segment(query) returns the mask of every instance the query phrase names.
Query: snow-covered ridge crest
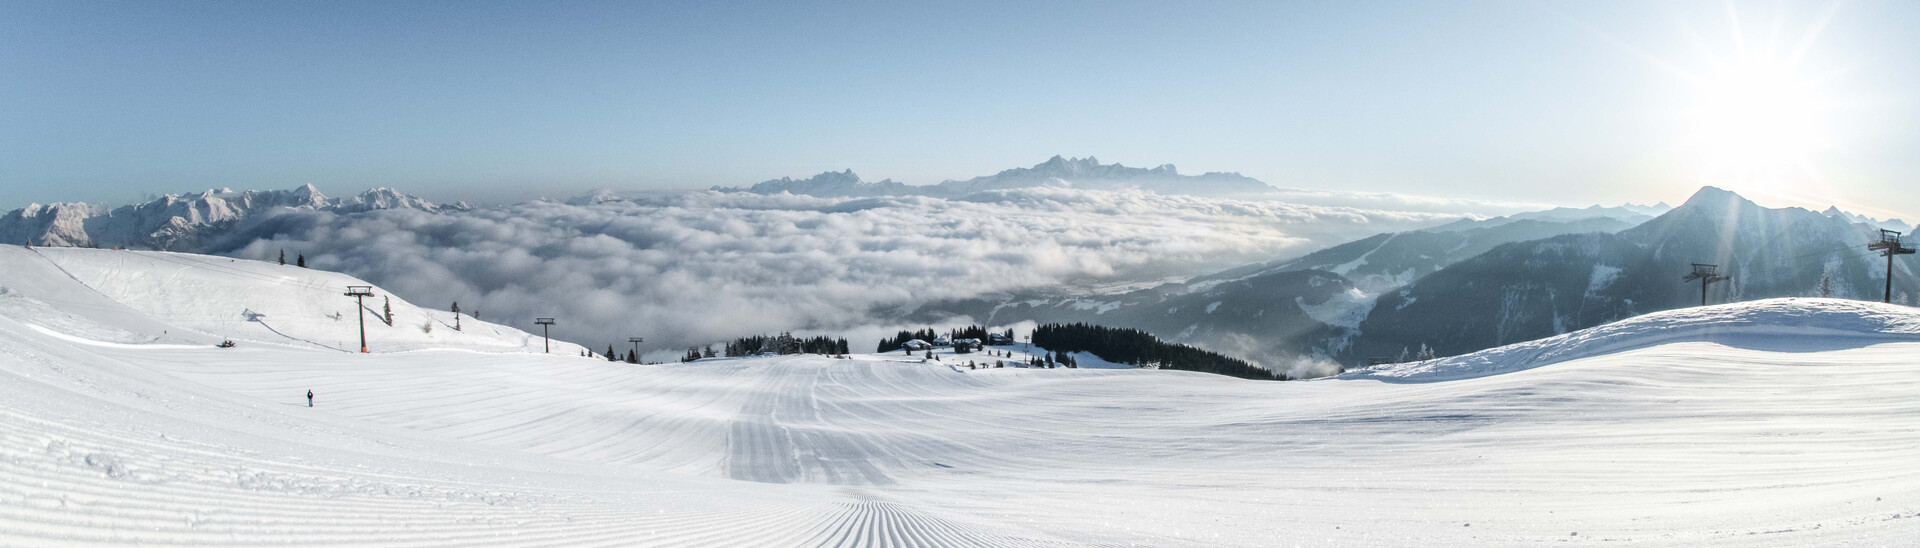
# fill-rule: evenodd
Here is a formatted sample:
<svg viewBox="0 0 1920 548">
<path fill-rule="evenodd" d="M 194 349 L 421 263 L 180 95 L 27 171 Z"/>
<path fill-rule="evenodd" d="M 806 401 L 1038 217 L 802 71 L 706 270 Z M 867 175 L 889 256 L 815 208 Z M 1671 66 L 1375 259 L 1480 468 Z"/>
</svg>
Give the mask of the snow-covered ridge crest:
<svg viewBox="0 0 1920 548">
<path fill-rule="evenodd" d="M 387 188 L 374 188 L 353 196 L 330 199 L 310 184 L 288 190 L 254 190 L 210 189 L 197 193 L 164 195 L 151 201 L 112 208 L 103 205 L 80 203 L 31 204 L 0 216 L 0 243 L 65 247 L 127 247 L 153 249 L 189 249 L 218 232 L 247 220 L 286 210 L 301 210 L 349 213 L 389 209 L 413 209 L 433 212 L 471 209 L 465 202 L 443 205 Z"/>
<path fill-rule="evenodd" d="M 1465 379 L 1530 369 L 1566 361 L 1658 345 L 1683 342 L 1711 342 L 1739 346 L 1763 345 L 1772 348 L 1814 345 L 1824 348 L 1839 344 L 1920 341 L 1920 310 L 1904 306 L 1854 300 L 1806 298 L 1780 298 L 1657 312 L 1552 337 L 1498 347 L 1458 356 L 1355 370 L 1338 377 L 1345 379 L 1372 379 L 1393 382 L 1429 382 Z"/>
</svg>

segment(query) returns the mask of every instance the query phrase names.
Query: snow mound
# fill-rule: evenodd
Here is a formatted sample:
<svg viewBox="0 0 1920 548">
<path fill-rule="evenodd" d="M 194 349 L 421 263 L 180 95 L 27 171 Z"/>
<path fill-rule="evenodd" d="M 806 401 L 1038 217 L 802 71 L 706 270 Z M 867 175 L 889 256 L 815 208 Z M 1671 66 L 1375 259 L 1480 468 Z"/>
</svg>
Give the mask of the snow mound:
<svg viewBox="0 0 1920 548">
<path fill-rule="evenodd" d="M 1374 379 L 1398 382 L 1426 382 L 1465 379 L 1535 368 L 1565 361 L 1678 342 L 1712 342 L 1726 345 L 1792 352 L 1834 349 L 1835 344 L 1857 346 L 1879 342 L 1920 340 L 1920 310 L 1898 305 L 1839 299 L 1781 298 L 1657 312 L 1548 338 L 1504 346 L 1458 356 L 1356 370 L 1338 377 L 1345 379 Z"/>
<path fill-rule="evenodd" d="M 347 286 L 373 284 L 342 274 L 251 260 L 179 253 L 70 248 L 26 248 L 0 246 L 0 260 L 9 266 L 0 273 L 0 287 L 8 288 L 0 304 L 28 322 L 80 339 L 114 343 L 214 343 L 221 340 L 347 351 L 359 350 L 359 312 L 353 299 L 344 295 Z M 374 297 L 365 299 L 367 345 L 375 352 L 450 349 L 496 352 L 543 352 L 541 336 L 478 320 L 463 313 L 457 323 L 453 312 L 422 308 L 374 287 Z M 585 350 L 582 346 L 554 341 L 553 353 L 577 354 Z M 391 305 L 393 322 L 385 322 L 385 307 Z"/>
</svg>

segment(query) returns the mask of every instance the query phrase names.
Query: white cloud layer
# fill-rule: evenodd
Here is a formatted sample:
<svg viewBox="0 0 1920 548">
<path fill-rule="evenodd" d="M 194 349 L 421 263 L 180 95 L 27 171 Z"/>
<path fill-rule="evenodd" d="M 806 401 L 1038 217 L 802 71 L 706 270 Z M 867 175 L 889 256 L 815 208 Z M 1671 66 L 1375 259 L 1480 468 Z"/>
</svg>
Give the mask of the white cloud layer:
<svg viewBox="0 0 1920 548">
<path fill-rule="evenodd" d="M 459 301 L 465 311 L 479 310 L 484 319 L 519 324 L 539 315 L 561 318 L 555 336 L 597 348 L 639 334 L 655 349 L 716 342 L 735 336 L 782 331 L 865 333 L 889 327 L 888 314 L 928 301 L 1076 282 L 1156 278 L 1172 273 L 1194 274 L 1297 253 L 1371 234 L 1434 224 L 1458 216 L 1431 212 L 1401 212 L 1152 194 L 1058 189 L 1023 189 L 982 193 L 956 199 L 913 197 L 837 199 L 787 195 L 699 192 L 575 206 L 547 200 L 464 212 L 378 211 L 346 215 L 317 212 L 285 212 L 240 235 L 239 243 L 223 246 L 229 255 L 267 259 L 281 251 L 306 254 L 312 266 L 366 278 L 423 307 Z M 873 341 L 853 340 L 859 350 Z"/>
</svg>

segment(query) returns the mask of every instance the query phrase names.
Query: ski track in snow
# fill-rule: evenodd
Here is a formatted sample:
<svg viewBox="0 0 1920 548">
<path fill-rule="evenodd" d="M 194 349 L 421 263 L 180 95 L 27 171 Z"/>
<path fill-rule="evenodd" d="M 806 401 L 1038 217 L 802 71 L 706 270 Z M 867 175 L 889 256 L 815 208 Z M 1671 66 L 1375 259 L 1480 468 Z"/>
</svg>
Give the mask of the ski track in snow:
<svg viewBox="0 0 1920 548">
<path fill-rule="evenodd" d="M 1347 376 L 1307 382 L 1261 382 L 1182 372 L 1123 369 L 955 369 L 956 360 L 1000 360 L 977 353 L 929 362 L 897 355 L 762 357 L 642 367 L 574 356 L 500 352 L 522 336 L 511 332 L 454 353 L 423 350 L 364 355 L 265 343 L 229 348 L 77 343 L 159 323 L 143 313 L 87 301 L 78 282 L 39 279 L 43 271 L 7 263 L 0 285 L 43 303 L 86 302 L 55 336 L 17 307 L 0 311 L 0 544 L 36 545 L 735 546 L 1428 545 L 1533 545 L 1555 543 L 1796 546 L 1909 544 L 1920 532 L 1920 342 L 1773 331 L 1765 348 L 1677 338 L 1579 352 L 1491 372 L 1454 362 L 1429 364 L 1399 379 Z M 1730 309 L 1755 325 L 1781 310 L 1808 309 L 1792 327 L 1910 326 L 1920 315 L 1872 305 L 1880 321 L 1843 325 L 1820 318 L 1848 310 L 1816 301 Z M 1661 333 L 1713 315 L 1655 317 Z M 284 312 L 288 329 L 326 329 Z M 134 274 L 101 271 L 100 279 L 131 280 Z M 147 302 L 180 318 L 199 316 Z"/>
</svg>

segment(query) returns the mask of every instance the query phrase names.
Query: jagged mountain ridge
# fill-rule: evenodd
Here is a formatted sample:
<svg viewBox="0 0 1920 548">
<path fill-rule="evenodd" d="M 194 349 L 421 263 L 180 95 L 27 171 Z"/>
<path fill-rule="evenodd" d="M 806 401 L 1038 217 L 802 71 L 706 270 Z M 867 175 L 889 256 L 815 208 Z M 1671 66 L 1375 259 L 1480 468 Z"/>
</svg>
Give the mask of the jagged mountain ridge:
<svg viewBox="0 0 1920 548">
<path fill-rule="evenodd" d="M 441 205 L 387 188 L 374 188 L 350 197 L 329 198 L 309 184 L 292 189 L 236 192 L 230 189 L 213 189 L 194 194 L 169 194 L 147 202 L 113 208 L 80 202 L 32 204 L 0 216 L 0 242 L 62 247 L 121 247 L 161 250 L 192 250 L 244 223 L 281 210 L 327 211 L 344 214 L 387 209 L 415 209 L 434 212 L 471 209 L 465 202 Z"/>
<path fill-rule="evenodd" d="M 947 180 L 935 185 L 908 185 L 890 179 L 872 182 L 864 181 L 850 169 L 838 172 L 829 171 L 806 179 L 783 178 L 766 181 L 747 187 L 712 187 L 714 191 L 766 194 L 788 193 L 824 197 L 857 197 L 911 195 L 954 197 L 985 191 L 1040 187 L 1066 187 L 1097 190 L 1139 189 L 1164 194 L 1233 195 L 1276 191 L 1274 187 L 1252 178 L 1229 172 L 1210 172 L 1199 175 L 1182 175 L 1171 163 L 1152 168 L 1135 168 L 1117 164 L 1101 164 L 1095 157 L 1067 158 L 1057 155 L 1030 168 L 1013 168 L 991 175 L 962 180 Z"/>
<path fill-rule="evenodd" d="M 1897 231 L 1905 233 L 1910 232 L 1914 229 L 1913 225 L 1907 223 L 1900 219 L 1895 218 L 1882 220 L 1841 210 L 1836 206 L 1830 206 L 1821 213 L 1828 216 L 1838 217 L 1851 222 L 1865 224 L 1872 227 Z"/>
</svg>

